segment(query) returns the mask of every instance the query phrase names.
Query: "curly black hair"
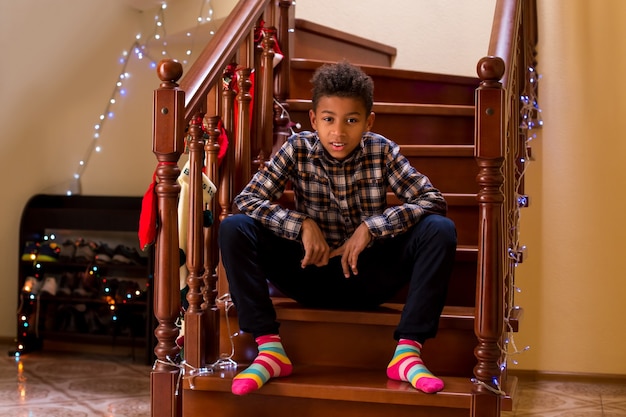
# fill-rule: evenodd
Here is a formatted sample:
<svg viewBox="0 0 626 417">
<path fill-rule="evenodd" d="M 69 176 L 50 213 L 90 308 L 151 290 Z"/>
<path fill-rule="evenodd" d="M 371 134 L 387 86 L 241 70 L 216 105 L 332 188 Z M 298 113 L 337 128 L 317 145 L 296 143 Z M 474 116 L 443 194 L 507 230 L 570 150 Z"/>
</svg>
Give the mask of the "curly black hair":
<svg viewBox="0 0 626 417">
<path fill-rule="evenodd" d="M 332 96 L 356 98 L 363 102 L 367 115 L 371 112 L 373 105 L 373 98 L 374 84 L 372 79 L 360 68 L 346 61 L 344 61 L 334 64 L 324 64 L 316 70 L 311 80 L 313 86 L 312 91 L 312 105 L 315 110 L 321 97 L 326 96 Z"/>
</svg>

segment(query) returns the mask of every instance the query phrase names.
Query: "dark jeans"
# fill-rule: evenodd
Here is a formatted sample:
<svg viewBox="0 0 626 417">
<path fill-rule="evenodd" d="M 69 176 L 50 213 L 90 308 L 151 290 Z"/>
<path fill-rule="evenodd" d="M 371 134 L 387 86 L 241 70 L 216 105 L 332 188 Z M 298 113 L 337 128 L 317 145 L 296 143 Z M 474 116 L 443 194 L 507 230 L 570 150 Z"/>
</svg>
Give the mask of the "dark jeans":
<svg viewBox="0 0 626 417">
<path fill-rule="evenodd" d="M 269 294 L 268 280 L 284 294 L 307 306 L 321 308 L 348 309 L 372 309 L 387 301 L 409 282 L 409 291 L 400 321 L 394 333 L 395 339 L 406 338 L 422 342 L 436 335 L 440 315 L 444 305 L 456 249 L 456 229 L 451 219 L 437 215 L 428 215 L 405 233 L 391 238 L 377 240 L 360 254 L 357 267 L 360 274 L 345 279 L 339 257 L 331 258 L 328 265 L 321 267 L 311 266 L 301 269 L 300 262 L 304 255 L 301 242 L 280 238 L 253 219 L 243 214 L 237 214 L 222 220 L 219 231 L 219 244 L 232 299 L 237 309 L 240 328 L 256 337 L 266 334 L 277 334 L 279 326 Z"/>
</svg>

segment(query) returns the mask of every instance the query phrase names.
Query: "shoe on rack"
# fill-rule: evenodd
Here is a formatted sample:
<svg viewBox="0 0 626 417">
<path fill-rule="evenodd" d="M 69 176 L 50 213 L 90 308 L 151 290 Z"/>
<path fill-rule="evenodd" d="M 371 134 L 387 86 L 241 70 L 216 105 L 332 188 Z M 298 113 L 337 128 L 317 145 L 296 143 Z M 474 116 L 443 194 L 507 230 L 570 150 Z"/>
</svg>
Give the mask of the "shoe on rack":
<svg viewBox="0 0 626 417">
<path fill-rule="evenodd" d="M 41 288 L 41 292 L 44 293 L 44 292 L 54 296 L 57 294 L 58 288 L 58 284 L 57 277 L 56 277 L 52 275 L 45 274 L 44 276 L 44 280 L 43 284 Z"/>
<path fill-rule="evenodd" d="M 67 296 L 71 295 L 72 291 L 78 287 L 77 277 L 75 272 L 65 271 L 67 272 L 63 272 L 60 278 L 58 287 L 57 294 Z"/>
<path fill-rule="evenodd" d="M 112 261 L 118 263 L 140 265 L 147 265 L 147 258 L 141 256 L 138 252 L 136 248 L 134 248 L 122 245 L 118 245 L 115 249 Z"/>
<path fill-rule="evenodd" d="M 24 261 L 34 261 L 37 259 L 38 247 L 38 243 L 34 241 L 26 241 L 24 247 L 24 251 L 23 251 L 21 259 Z"/>
<path fill-rule="evenodd" d="M 46 262 L 56 262 L 59 258 L 60 249 L 59 245 L 55 242 L 51 241 L 46 241 L 39 244 L 39 249 L 37 255 L 37 261 Z"/>
<path fill-rule="evenodd" d="M 38 293 L 42 286 L 42 281 L 39 280 L 35 277 L 31 276 L 27 276 L 25 280 L 24 285 L 22 289 L 23 292 L 31 293 L 36 295 Z"/>
<path fill-rule="evenodd" d="M 90 263 L 94 261 L 95 255 L 95 251 L 98 245 L 93 242 L 89 241 L 85 241 L 84 239 L 80 239 L 77 241 L 76 250 L 74 256 L 74 261 L 79 262 Z"/>
<path fill-rule="evenodd" d="M 100 242 L 98 246 L 95 251 L 95 260 L 97 264 L 104 264 L 111 263 L 115 254 L 114 250 L 109 247 L 107 243 Z"/>
<path fill-rule="evenodd" d="M 101 284 L 100 279 L 97 275 L 97 267 L 90 268 L 83 273 L 78 273 L 81 281 L 80 283 L 85 290 L 92 296 L 96 296 L 99 292 L 100 284 Z"/>
<path fill-rule="evenodd" d="M 25 243 L 25 247 L 21 259 L 27 261 L 54 262 L 58 261 L 60 248 L 55 242 L 42 242 L 29 241 Z"/>
<path fill-rule="evenodd" d="M 73 260 L 76 250 L 76 243 L 68 239 L 60 245 L 59 260 L 66 262 Z"/>
</svg>

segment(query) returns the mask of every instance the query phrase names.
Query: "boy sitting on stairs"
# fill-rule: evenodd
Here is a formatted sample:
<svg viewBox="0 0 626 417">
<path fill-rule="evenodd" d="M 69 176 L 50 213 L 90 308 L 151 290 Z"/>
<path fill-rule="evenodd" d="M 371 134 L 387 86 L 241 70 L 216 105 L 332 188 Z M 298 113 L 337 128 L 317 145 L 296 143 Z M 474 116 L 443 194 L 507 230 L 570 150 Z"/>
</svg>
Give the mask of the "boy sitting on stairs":
<svg viewBox="0 0 626 417">
<path fill-rule="evenodd" d="M 231 389 L 234 394 L 244 395 L 260 388 L 271 378 L 291 375 L 292 365 L 282 346 L 275 312 L 268 290 L 268 280 L 284 294 L 309 308 L 372 309 L 387 301 L 408 283 L 409 291 L 394 337 L 398 344 L 387 369 L 388 378 L 407 382 L 420 391 L 432 393 L 442 390 L 445 384 L 426 368 L 420 356 L 421 344 L 436 335 L 440 315 L 444 305 L 456 247 L 456 230 L 453 222 L 446 217 L 447 205 L 440 191 L 401 154 L 397 144 L 371 131 L 375 116 L 373 112 L 373 80 L 359 68 L 346 62 L 319 67 L 312 79 L 312 109 L 308 112 L 314 132 L 303 131 L 290 137 L 271 160 L 266 169 L 258 171 L 234 201 L 241 212 L 222 220 L 219 231 L 219 244 L 232 298 L 237 309 L 240 329 L 252 334 L 258 345 L 259 354 L 251 365 L 234 378 Z M 295 195 L 295 210 L 284 208 L 274 202 L 290 181 Z M 392 190 L 402 203 L 396 206 L 386 206 L 387 189 Z"/>
</svg>

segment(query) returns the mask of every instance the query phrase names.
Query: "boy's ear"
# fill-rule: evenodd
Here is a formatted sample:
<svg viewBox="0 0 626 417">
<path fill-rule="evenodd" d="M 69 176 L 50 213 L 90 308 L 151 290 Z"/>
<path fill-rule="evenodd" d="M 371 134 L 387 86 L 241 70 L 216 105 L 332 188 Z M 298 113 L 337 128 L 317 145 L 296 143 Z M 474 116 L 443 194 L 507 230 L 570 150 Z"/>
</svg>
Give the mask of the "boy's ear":
<svg viewBox="0 0 626 417">
<path fill-rule="evenodd" d="M 367 119 L 366 126 L 366 131 L 371 131 L 374 124 L 375 117 L 375 113 L 371 111 Z"/>
<path fill-rule="evenodd" d="M 315 111 L 314 109 L 310 109 L 309 111 L 309 115 L 310 121 L 312 128 L 314 131 L 317 130 L 316 123 Z"/>
</svg>

